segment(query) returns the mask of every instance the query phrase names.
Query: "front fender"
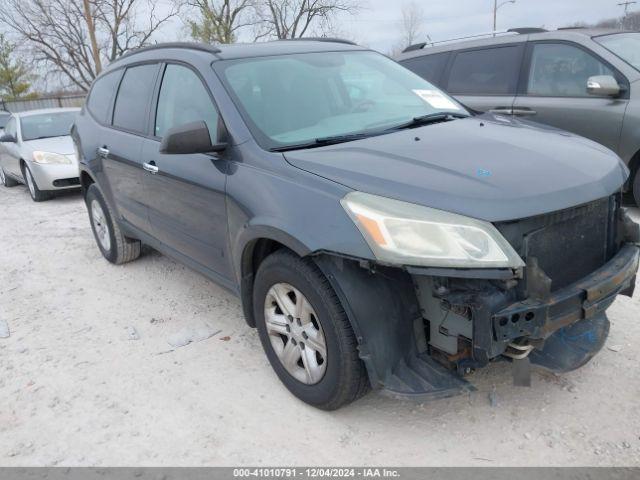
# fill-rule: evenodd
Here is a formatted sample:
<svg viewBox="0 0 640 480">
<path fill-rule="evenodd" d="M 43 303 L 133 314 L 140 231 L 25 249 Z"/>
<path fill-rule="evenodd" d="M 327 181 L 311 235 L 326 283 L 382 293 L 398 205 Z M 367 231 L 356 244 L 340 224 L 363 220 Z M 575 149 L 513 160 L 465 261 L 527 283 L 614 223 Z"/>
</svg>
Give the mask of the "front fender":
<svg viewBox="0 0 640 480">
<path fill-rule="evenodd" d="M 230 163 L 226 188 L 227 194 L 227 214 L 229 234 L 229 254 L 237 283 L 240 289 L 245 316 L 249 324 L 254 325 L 251 304 L 253 276 L 256 266 L 252 265 L 253 247 L 261 240 L 270 240 L 286 247 L 302 257 L 321 251 L 337 252 L 350 257 L 373 259 L 373 254 L 360 232 L 341 206 L 340 200 L 351 189 L 291 166 L 285 162 L 281 154 L 269 154 L 269 169 L 255 166 L 260 162 L 265 163 L 265 151 L 255 152 L 248 147 L 244 152 L 244 161 Z"/>
</svg>

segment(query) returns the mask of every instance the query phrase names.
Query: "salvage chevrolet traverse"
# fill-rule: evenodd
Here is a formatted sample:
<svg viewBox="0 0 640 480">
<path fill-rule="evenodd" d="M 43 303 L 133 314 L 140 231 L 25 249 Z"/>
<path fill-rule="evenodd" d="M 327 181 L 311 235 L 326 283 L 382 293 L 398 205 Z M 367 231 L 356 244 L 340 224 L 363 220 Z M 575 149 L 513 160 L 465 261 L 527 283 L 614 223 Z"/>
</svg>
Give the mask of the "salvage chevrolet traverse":
<svg viewBox="0 0 640 480">
<path fill-rule="evenodd" d="M 552 128 L 489 113 L 477 117 L 436 87 L 384 56 L 345 41 L 322 38 L 215 47 L 197 44 L 166 44 L 140 49 L 113 62 L 96 80 L 71 132 L 79 155 L 81 182 L 96 243 L 106 259 L 118 265 L 138 258 L 143 243 L 175 258 L 238 294 L 249 326 L 256 327 L 268 359 L 279 378 L 296 397 L 322 409 L 335 409 L 357 399 L 373 387 L 399 397 L 430 399 L 473 390 L 465 375 L 494 361 L 529 362 L 553 371 L 569 371 L 587 362 L 603 345 L 610 327 L 605 311 L 618 294 L 632 295 L 638 263 L 638 228 L 622 209 L 620 193 L 629 171 L 613 152 L 591 141 Z"/>
</svg>

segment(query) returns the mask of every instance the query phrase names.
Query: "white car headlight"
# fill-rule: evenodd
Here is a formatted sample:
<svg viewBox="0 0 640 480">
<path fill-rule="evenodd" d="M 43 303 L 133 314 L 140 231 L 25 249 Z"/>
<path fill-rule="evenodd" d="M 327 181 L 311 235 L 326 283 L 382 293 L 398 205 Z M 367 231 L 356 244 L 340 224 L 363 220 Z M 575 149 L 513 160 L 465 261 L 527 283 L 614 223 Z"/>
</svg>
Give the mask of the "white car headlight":
<svg viewBox="0 0 640 480">
<path fill-rule="evenodd" d="M 519 268 L 525 264 L 511 246 L 491 223 L 427 207 L 360 192 L 351 192 L 342 199 L 341 203 L 361 232 L 378 260 L 385 263 L 421 266 L 472 268 Z"/>
<path fill-rule="evenodd" d="M 70 164 L 72 163 L 71 159 L 64 155 L 49 152 L 37 151 L 33 151 L 33 162 L 40 164 Z"/>
</svg>

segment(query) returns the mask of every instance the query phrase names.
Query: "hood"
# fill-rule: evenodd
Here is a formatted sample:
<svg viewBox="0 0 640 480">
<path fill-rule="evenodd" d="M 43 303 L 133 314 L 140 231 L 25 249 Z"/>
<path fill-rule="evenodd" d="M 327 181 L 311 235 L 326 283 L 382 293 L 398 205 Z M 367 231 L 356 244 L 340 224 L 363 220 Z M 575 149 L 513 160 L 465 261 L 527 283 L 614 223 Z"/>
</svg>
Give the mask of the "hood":
<svg viewBox="0 0 640 480">
<path fill-rule="evenodd" d="M 436 124 L 331 146 L 286 152 L 285 157 L 293 166 L 342 184 L 352 189 L 460 214 L 492 222 L 518 219 L 568 208 L 610 195 L 619 190 L 626 179 L 629 171 L 614 152 L 590 140 L 531 122 L 487 114 L 482 116 Z"/>
<path fill-rule="evenodd" d="M 26 141 L 23 144 L 32 151 L 42 151 L 72 156 L 75 155 L 72 138 L 69 136 L 62 136 Z"/>
</svg>

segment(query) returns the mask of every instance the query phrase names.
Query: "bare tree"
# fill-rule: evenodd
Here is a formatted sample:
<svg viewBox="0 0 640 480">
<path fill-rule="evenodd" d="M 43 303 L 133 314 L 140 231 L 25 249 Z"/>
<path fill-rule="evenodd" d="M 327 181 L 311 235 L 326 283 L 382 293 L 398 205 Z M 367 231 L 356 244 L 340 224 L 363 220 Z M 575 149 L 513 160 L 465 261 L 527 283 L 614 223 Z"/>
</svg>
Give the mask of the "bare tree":
<svg viewBox="0 0 640 480">
<path fill-rule="evenodd" d="M 425 17 L 422 9 L 417 3 L 413 2 L 403 4 L 402 7 L 400 20 L 398 22 L 398 29 L 400 32 L 400 39 L 394 45 L 390 53 L 392 57 L 400 53 L 408 46 L 425 40 L 428 36 L 424 31 Z"/>
<path fill-rule="evenodd" d="M 100 56 L 100 51 L 98 47 L 97 40 L 96 29 L 94 19 L 94 14 L 89 0 L 83 0 L 83 10 L 88 32 L 89 37 L 91 42 L 91 49 L 94 63 L 97 74 L 102 70 L 102 64 Z"/>
<path fill-rule="evenodd" d="M 96 18 L 100 29 L 106 36 L 102 47 L 103 53 L 111 62 L 128 51 L 151 43 L 151 38 L 161 27 L 179 14 L 179 5 L 172 4 L 168 11 L 162 13 L 158 12 L 158 2 L 154 0 L 91 0 L 96 6 L 97 13 Z"/>
<path fill-rule="evenodd" d="M 357 3 L 353 0 L 263 0 L 258 11 L 264 27 L 257 37 L 274 37 L 280 39 L 308 37 L 310 33 L 322 35 L 332 30 L 332 22 L 336 16 L 342 13 L 356 13 L 358 9 Z"/>
<path fill-rule="evenodd" d="M 171 18 L 177 14 L 177 6 L 161 15 L 156 14 L 156 3 L 151 0 L 5 0 L 0 13 L 0 21 L 15 35 L 37 64 L 42 64 L 49 73 L 59 76 L 69 84 L 86 91 L 102 68 L 102 64 L 113 60 L 126 51 L 148 44 L 152 35 Z M 144 26 L 139 10 L 146 8 Z"/>
<path fill-rule="evenodd" d="M 403 48 L 416 43 L 421 40 L 423 40 L 425 35 L 423 31 L 425 20 L 424 14 L 422 8 L 417 3 L 412 1 L 412 2 L 403 4 L 401 15 L 400 26 L 401 31 Z"/>
<path fill-rule="evenodd" d="M 225 44 L 232 43 L 238 40 L 239 33 L 245 28 L 253 26 L 259 21 L 256 17 L 255 12 L 256 0 L 187 0 L 186 5 L 196 10 L 201 18 L 197 20 L 186 20 L 191 29 L 191 34 L 194 39 L 207 43 L 218 43 Z"/>
</svg>

